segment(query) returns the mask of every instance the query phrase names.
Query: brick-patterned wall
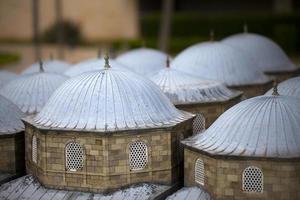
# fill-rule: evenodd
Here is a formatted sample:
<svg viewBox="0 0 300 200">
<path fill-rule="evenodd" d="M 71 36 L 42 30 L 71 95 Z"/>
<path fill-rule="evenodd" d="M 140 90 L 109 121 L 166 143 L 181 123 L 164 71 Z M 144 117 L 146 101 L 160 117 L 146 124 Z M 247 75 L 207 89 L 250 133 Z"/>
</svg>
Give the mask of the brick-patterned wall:
<svg viewBox="0 0 300 200">
<path fill-rule="evenodd" d="M 261 95 L 263 95 L 273 86 L 273 82 L 271 81 L 264 84 L 251 85 L 243 86 L 233 86 L 228 88 L 230 88 L 238 90 L 245 92 L 244 93 L 245 98 L 249 98 Z"/>
<path fill-rule="evenodd" d="M 266 73 L 269 77 L 275 80 L 275 78 L 278 83 L 279 83 L 288 79 L 299 76 L 300 74 L 300 68 L 297 70 L 292 72 L 288 72 L 274 73 Z"/>
<path fill-rule="evenodd" d="M 24 132 L 19 133 L 3 135 L 0 136 L 0 149 L 1 153 L 0 166 L 0 171 L 5 173 L 20 174 L 24 172 L 25 170 L 24 149 Z"/>
<path fill-rule="evenodd" d="M 244 160 L 220 158 L 213 158 L 192 150 L 185 148 L 185 164 L 184 168 L 185 174 L 185 186 L 191 186 L 196 185 L 194 178 L 195 163 L 196 159 L 200 158 L 204 161 L 205 171 L 205 183 L 204 188 L 210 192 L 215 199 L 222 200 L 244 200 L 263 199 L 286 200 L 284 199 L 295 200 L 300 199 L 300 160 L 291 160 L 287 161 L 277 160 Z M 242 172 L 249 166 L 254 166 L 258 167 L 262 170 L 263 174 L 264 189 L 263 193 L 248 193 L 242 191 Z"/>
</svg>

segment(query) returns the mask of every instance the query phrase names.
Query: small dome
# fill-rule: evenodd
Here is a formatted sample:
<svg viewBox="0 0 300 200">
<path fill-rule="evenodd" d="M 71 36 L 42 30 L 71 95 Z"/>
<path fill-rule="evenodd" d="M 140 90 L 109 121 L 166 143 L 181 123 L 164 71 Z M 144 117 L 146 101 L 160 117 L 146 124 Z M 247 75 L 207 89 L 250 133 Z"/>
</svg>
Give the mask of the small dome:
<svg viewBox="0 0 300 200">
<path fill-rule="evenodd" d="M 98 58 L 96 59 L 92 59 L 86 60 L 74 65 L 64 73 L 66 75 L 70 77 L 76 76 L 86 72 L 98 70 L 103 69 L 105 62 L 103 58 Z M 110 58 L 110 63 L 114 68 L 127 69 L 128 69 L 127 67 L 121 64 L 114 60 L 111 60 Z"/>
<path fill-rule="evenodd" d="M 111 131 L 146 128 L 157 128 L 165 126 L 172 126 L 193 116 L 192 115 L 178 110 L 174 107 L 168 99 L 154 83 L 149 80 L 129 71 L 121 70 L 117 68 L 112 68 L 107 64 L 105 68 L 98 71 L 88 72 L 70 79 L 57 89 L 41 112 L 35 117 L 34 122 L 38 125 L 50 128 L 55 128 L 84 130 Z"/>
<path fill-rule="evenodd" d="M 19 132 L 23 130 L 24 129 L 24 125 L 21 119 L 24 115 L 20 109 L 10 101 L 4 97 L 0 95 L 0 135 L 2 134 L 6 134 Z"/>
<path fill-rule="evenodd" d="M 195 187 L 195 186 L 193 187 L 185 187 L 179 190 L 173 194 L 166 198 L 166 200 L 213 200 L 213 199 L 208 192 L 199 187 Z"/>
<path fill-rule="evenodd" d="M 54 91 L 68 78 L 65 76 L 53 73 L 41 72 L 37 72 L 39 73 L 35 73 L 24 75 L 6 85 L 0 90 L 0 94 L 4 96 L 10 100 L 18 106 L 24 113 L 29 114 L 34 114 L 40 111 Z"/>
<path fill-rule="evenodd" d="M 202 79 L 185 73 L 169 67 L 164 68 L 151 77 L 151 80 L 158 85 L 161 89 L 175 105 L 180 104 L 200 103 L 215 102 L 226 101 L 236 97 L 242 93 L 228 89 L 225 85 L 220 82 L 209 80 Z"/>
<path fill-rule="evenodd" d="M 252 67 L 258 70 L 266 72 L 295 71 L 297 68 L 291 61 L 282 49 L 274 42 L 268 38 L 257 34 L 249 33 L 243 33 L 241 34 L 237 34 L 224 39 L 222 42 L 229 45 L 242 50 L 251 56 L 257 63 L 257 65 L 253 65 Z"/>
<path fill-rule="evenodd" d="M 213 155 L 243 156 L 250 157 L 288 158 L 300 157 L 300 122 L 300 102 L 298 98 L 272 95 L 273 96 L 260 96 L 245 100 L 229 109 L 224 113 L 204 132 L 186 140 L 185 143 Z"/>
<path fill-rule="evenodd" d="M 300 98 L 300 77 L 294 77 L 296 78 L 292 78 L 280 83 L 277 87 L 278 87 L 278 92 L 280 95 L 293 96 L 299 98 Z M 271 89 L 265 94 L 267 95 L 271 95 L 273 93 L 273 89 Z"/>
<path fill-rule="evenodd" d="M 43 61 L 43 66 L 45 70 L 45 72 L 50 72 L 54 73 L 63 74 L 66 70 L 70 68 L 71 65 L 70 64 L 63 61 L 57 60 L 46 60 L 48 61 Z M 28 74 L 36 72 L 39 72 L 39 63 L 37 62 L 33 64 L 32 65 L 22 72 L 22 74 Z"/>
<path fill-rule="evenodd" d="M 3 70 L 1 70 L 0 73 L 0 88 L 1 88 L 12 80 L 17 78 L 18 77 L 17 74 L 7 71 Z"/>
<path fill-rule="evenodd" d="M 251 58 L 230 46 L 229 45 L 225 45 L 219 42 L 208 43 L 195 45 L 188 48 L 182 52 L 177 56 L 175 58 L 171 64 L 173 67 L 181 71 L 194 75 L 208 79 L 217 80 L 223 82 L 228 86 L 233 86 L 252 85 L 265 83 L 271 80 L 261 72 L 256 70 L 252 66 L 256 64 Z"/>
<path fill-rule="evenodd" d="M 132 71 L 142 75 L 150 75 L 161 69 L 165 68 L 165 63 L 167 55 L 164 53 L 160 51 L 154 49 L 146 48 L 139 48 L 127 52 L 117 57 L 116 61 L 117 61 L 125 65 Z"/>
</svg>

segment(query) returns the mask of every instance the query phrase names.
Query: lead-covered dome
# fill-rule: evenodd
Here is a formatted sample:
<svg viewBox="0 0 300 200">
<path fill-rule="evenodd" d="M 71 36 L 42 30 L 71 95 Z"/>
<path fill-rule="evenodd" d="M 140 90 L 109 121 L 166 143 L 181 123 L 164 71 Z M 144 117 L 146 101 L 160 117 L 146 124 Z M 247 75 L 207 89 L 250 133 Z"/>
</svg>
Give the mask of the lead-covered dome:
<svg viewBox="0 0 300 200">
<path fill-rule="evenodd" d="M 226 44 L 230 45 L 245 52 L 254 59 L 258 63 L 255 65 L 249 67 L 251 67 L 264 72 L 273 72 L 290 71 L 294 71 L 298 68 L 291 61 L 282 49 L 274 42 L 268 38 L 257 34 L 251 33 L 240 33 L 242 34 L 237 34 L 224 39 L 222 42 Z"/>
<path fill-rule="evenodd" d="M 291 158 L 300 157 L 300 102 L 298 98 L 272 95 L 273 96 L 260 96 L 245 100 L 229 109 L 216 120 L 214 124 L 203 133 L 195 136 L 185 141 L 186 144 L 212 155 L 242 156 L 251 157 L 285 158 Z"/>
<path fill-rule="evenodd" d="M 141 75 L 151 75 L 157 71 L 164 68 L 167 55 L 167 54 L 157 50 L 148 48 L 139 48 L 127 52 L 117 57 L 116 61 L 123 64 L 128 67 L 131 71 L 135 72 Z"/>
<path fill-rule="evenodd" d="M 3 70 L 1 70 L 0 73 L 0 88 L 1 88 L 8 83 L 13 80 L 17 78 L 18 76 L 15 74 L 11 72 Z"/>
<path fill-rule="evenodd" d="M 227 101 L 242 94 L 240 92 L 234 91 L 229 89 L 221 82 L 204 79 L 199 78 L 185 73 L 177 70 L 170 67 L 165 67 L 150 78 L 153 82 L 157 84 L 166 95 L 175 105 L 182 104 L 202 103 Z"/>
<path fill-rule="evenodd" d="M 98 131 L 111 131 L 146 128 L 157 128 L 174 125 L 191 117 L 193 115 L 177 110 L 168 99 L 154 83 L 132 72 L 111 67 L 106 63 L 105 69 L 97 71 L 88 72 L 70 79 L 57 89 L 41 112 L 34 118 L 34 124 L 51 129 L 95 130 Z"/>
<path fill-rule="evenodd" d="M 223 44 L 219 42 L 211 42 L 209 43 L 199 44 L 192 46 L 188 48 L 182 52 L 177 56 L 175 58 L 171 64 L 171 66 L 181 71 L 194 75 L 208 79 L 217 80 L 223 82 L 228 86 L 236 86 L 251 85 L 267 83 L 271 80 L 261 72 L 257 70 L 252 67 L 255 63 L 250 57 L 246 55 L 232 47 L 228 45 Z"/>
<path fill-rule="evenodd" d="M 44 72 L 35 73 L 24 75 L 6 85 L 0 90 L 0 94 L 7 98 L 17 105 L 24 113 L 29 114 L 34 114 L 40 111 L 54 91 L 65 81 L 67 80 L 67 77 L 59 74 Z"/>
<path fill-rule="evenodd" d="M 293 96 L 299 98 L 300 98 L 300 77 L 294 77 L 296 78 L 292 78 L 278 84 L 277 89 L 279 94 L 289 96 Z M 273 89 L 271 89 L 265 94 L 267 95 L 271 95 L 273 91 Z"/>
<path fill-rule="evenodd" d="M 45 60 L 47 61 L 43 61 L 43 65 L 45 72 L 50 72 L 54 73 L 63 74 L 66 70 L 70 68 L 71 65 L 70 64 L 63 61 L 57 60 Z M 39 72 L 39 62 L 36 62 L 30 66 L 25 70 L 21 73 L 24 74 L 28 74 L 32 73 Z"/>
<path fill-rule="evenodd" d="M 24 130 L 24 125 L 21 119 L 24 115 L 20 109 L 14 104 L 10 101 L 4 97 L 0 95 L 0 135 L 5 134 L 15 133 Z"/>
</svg>

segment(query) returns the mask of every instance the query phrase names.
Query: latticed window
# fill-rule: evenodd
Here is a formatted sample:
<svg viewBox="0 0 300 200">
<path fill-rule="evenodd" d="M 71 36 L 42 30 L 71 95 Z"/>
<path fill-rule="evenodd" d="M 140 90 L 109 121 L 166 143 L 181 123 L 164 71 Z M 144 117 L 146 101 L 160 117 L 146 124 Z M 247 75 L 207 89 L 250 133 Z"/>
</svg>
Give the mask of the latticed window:
<svg viewBox="0 0 300 200">
<path fill-rule="evenodd" d="M 147 164 L 148 160 L 148 151 L 147 146 L 144 142 L 140 141 L 135 141 L 137 142 L 132 143 L 129 148 L 129 161 L 130 169 L 133 170 L 141 170 L 145 168 Z"/>
<path fill-rule="evenodd" d="M 67 144 L 65 148 L 66 168 L 69 171 L 78 171 L 78 170 L 82 169 L 84 160 L 84 151 L 80 144 L 73 142 L 71 142 Z"/>
<path fill-rule="evenodd" d="M 197 159 L 195 163 L 195 182 L 200 184 L 203 185 L 204 185 L 205 175 L 204 167 L 204 163 L 202 159 Z"/>
<path fill-rule="evenodd" d="M 205 129 L 205 119 L 203 115 L 199 113 L 198 113 L 194 119 L 193 122 L 193 134 L 196 134 L 200 132 L 200 133 L 204 131 Z"/>
<path fill-rule="evenodd" d="M 263 175 L 262 170 L 257 167 L 251 166 L 249 167 L 248 167 L 244 170 L 242 180 L 242 185 L 243 191 L 248 192 L 252 192 L 259 193 L 263 192 Z"/>
<path fill-rule="evenodd" d="M 35 135 L 32 137 L 32 161 L 35 163 L 37 163 L 37 139 Z"/>
</svg>

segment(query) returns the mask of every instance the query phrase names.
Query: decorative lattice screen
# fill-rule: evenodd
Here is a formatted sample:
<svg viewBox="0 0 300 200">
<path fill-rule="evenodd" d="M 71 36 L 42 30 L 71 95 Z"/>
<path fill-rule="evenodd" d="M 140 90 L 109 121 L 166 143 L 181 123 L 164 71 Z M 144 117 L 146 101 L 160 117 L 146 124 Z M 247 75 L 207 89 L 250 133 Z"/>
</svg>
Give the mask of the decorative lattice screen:
<svg viewBox="0 0 300 200">
<path fill-rule="evenodd" d="M 133 170 L 141 170 L 145 168 L 147 164 L 148 160 L 148 151 L 147 146 L 144 142 L 140 141 L 135 141 L 137 142 L 132 143 L 129 148 L 129 159 L 130 169 Z"/>
<path fill-rule="evenodd" d="M 198 113 L 193 121 L 193 134 L 195 134 L 203 132 L 205 129 L 205 119 L 203 115 L 199 113 Z"/>
<path fill-rule="evenodd" d="M 262 170 L 256 167 L 250 166 L 245 169 L 243 173 L 243 177 L 242 182 L 243 180 L 243 186 L 242 184 L 243 191 L 250 192 L 260 193 L 263 192 L 263 175 Z"/>
<path fill-rule="evenodd" d="M 202 159 L 197 159 L 195 165 L 195 182 L 200 184 L 203 185 L 204 185 L 205 175 L 204 168 L 204 164 Z"/>
<path fill-rule="evenodd" d="M 66 169 L 69 171 L 77 171 L 81 169 L 82 169 L 84 160 L 84 151 L 80 144 L 73 142 L 71 142 L 67 144 L 65 149 L 66 165 Z"/>
<path fill-rule="evenodd" d="M 37 163 L 37 139 L 35 135 L 32 137 L 32 161 L 35 163 Z"/>
</svg>

